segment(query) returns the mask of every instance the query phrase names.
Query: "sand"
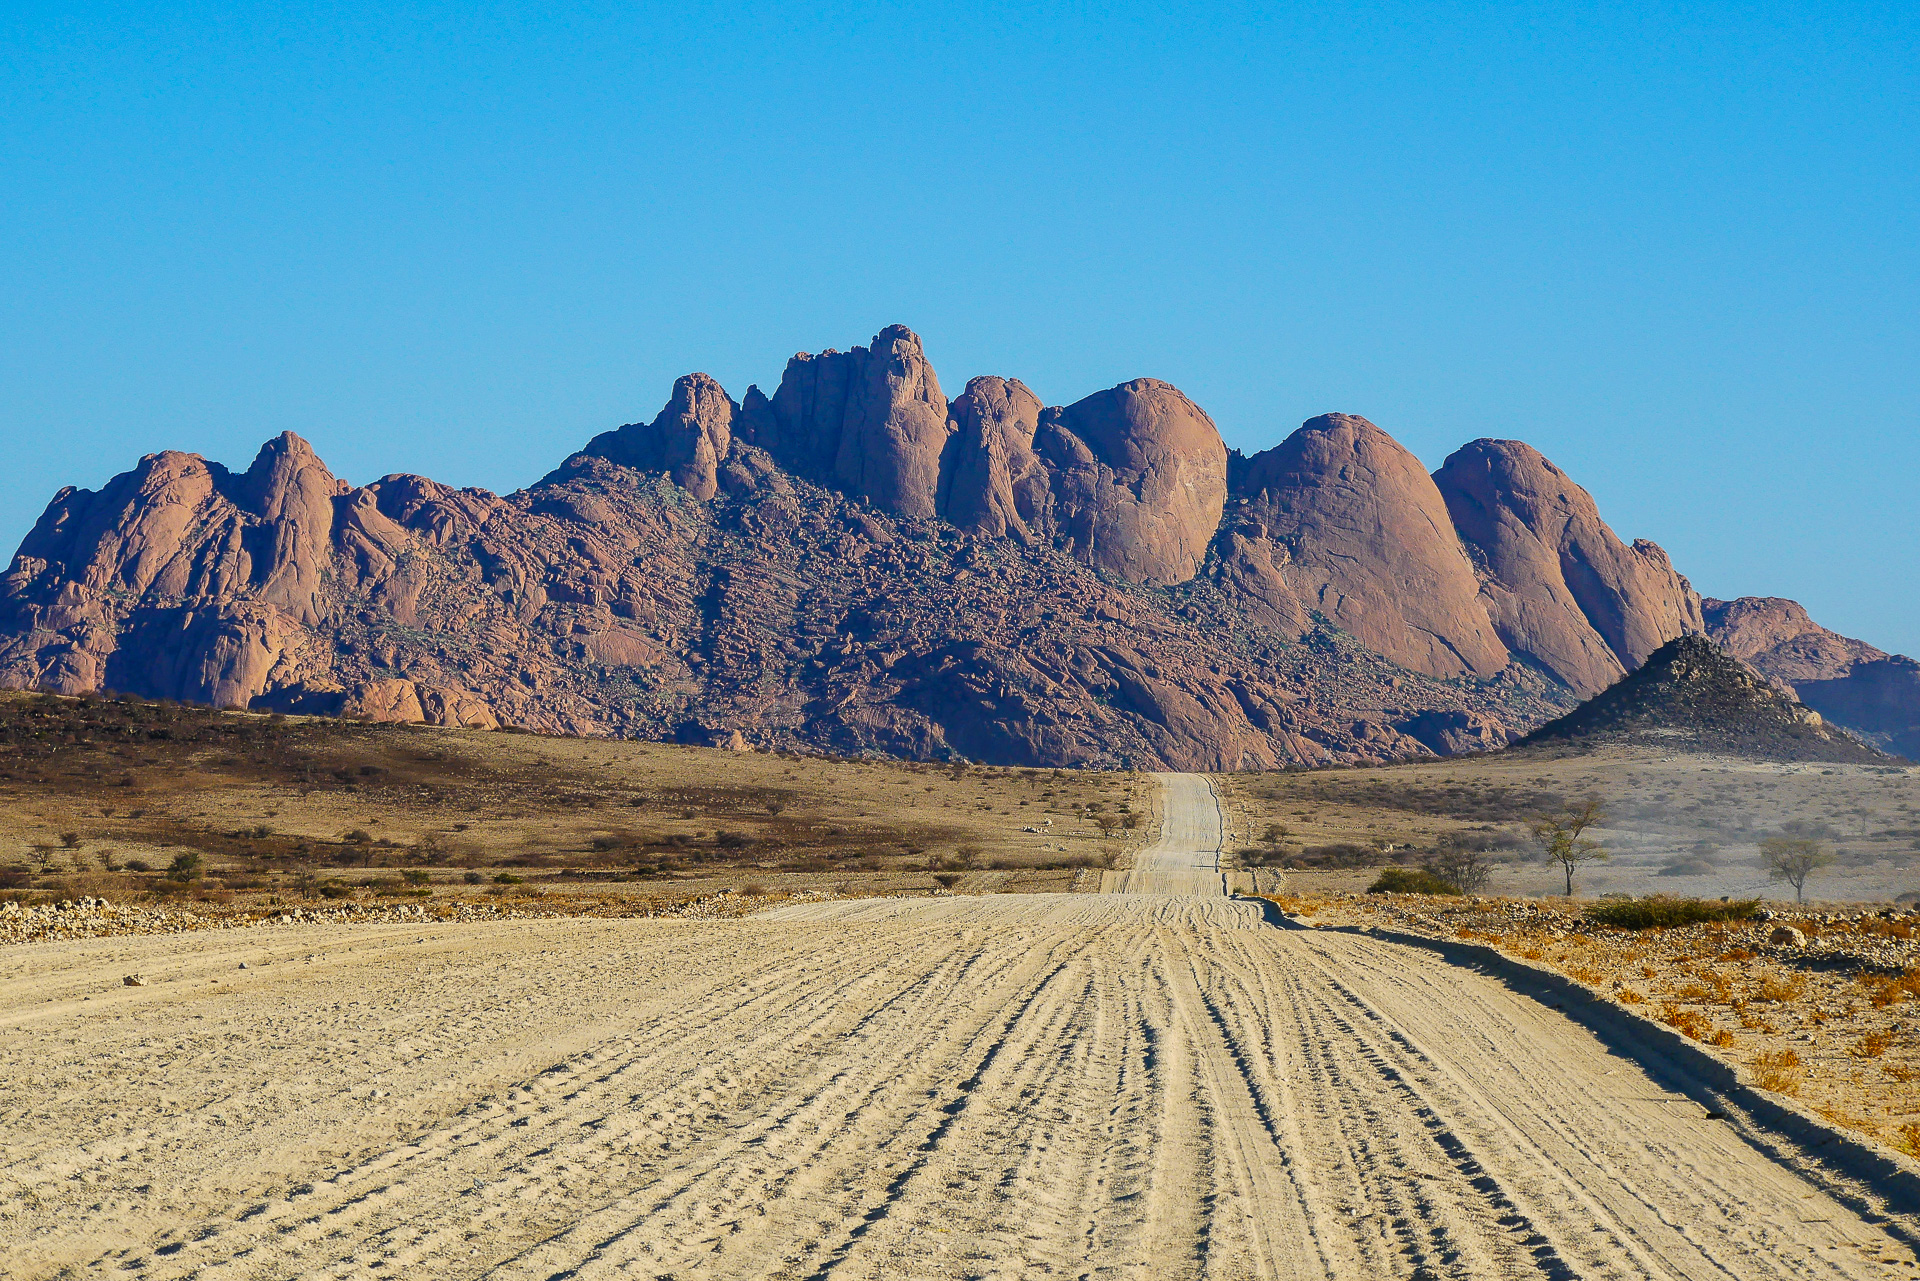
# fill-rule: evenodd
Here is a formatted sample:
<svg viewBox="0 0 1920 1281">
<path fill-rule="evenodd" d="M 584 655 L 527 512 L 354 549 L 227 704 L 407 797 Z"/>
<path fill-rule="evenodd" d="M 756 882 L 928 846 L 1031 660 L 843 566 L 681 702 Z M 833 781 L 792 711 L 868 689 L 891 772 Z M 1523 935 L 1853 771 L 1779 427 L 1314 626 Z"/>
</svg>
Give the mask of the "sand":
<svg viewBox="0 0 1920 1281">
<path fill-rule="evenodd" d="M 1277 928 L 1218 889 L 1218 813 L 1204 780 L 1168 779 L 1165 834 L 1125 878 L 1209 892 L 952 897 L 797 905 L 743 921 L 571 920 L 426 927 L 305 927 L 22 945 L 0 951 L 0 1261 L 16 1277 L 127 1271 L 141 1277 L 1318 1277 L 1744 1277 L 1913 1275 L 1902 1224 L 1875 1224 L 1799 1170 L 1807 1156 L 1738 1118 L 1710 1119 L 1681 1076 L 1613 1051 L 1557 1011 L 1417 950 L 1349 935 Z"/>
</svg>

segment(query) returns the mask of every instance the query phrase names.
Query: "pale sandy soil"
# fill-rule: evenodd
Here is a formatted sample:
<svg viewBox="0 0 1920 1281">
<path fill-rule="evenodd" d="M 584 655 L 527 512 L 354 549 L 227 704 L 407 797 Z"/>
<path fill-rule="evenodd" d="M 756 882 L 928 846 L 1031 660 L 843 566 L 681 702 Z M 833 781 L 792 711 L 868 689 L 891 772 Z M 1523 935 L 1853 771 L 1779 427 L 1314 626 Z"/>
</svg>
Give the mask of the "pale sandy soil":
<svg viewBox="0 0 1920 1281">
<path fill-rule="evenodd" d="M 305 927 L 19 945 L 0 954 L 0 1269 L 22 1277 L 117 1272 L 146 1277 L 1689 1277 L 1912 1276 L 1911 1223 L 1875 1224 L 1798 1168 L 1808 1157 L 1735 1116 L 1709 1120 L 1686 1079 L 1615 1051 L 1553 1009 L 1415 950 L 1355 936 L 1279 929 L 1218 892 L 1205 813 L 1193 814 L 1175 784 L 1168 842 L 1142 853 L 1130 875 L 1187 875 L 1212 894 L 1018 895 L 812 904 L 730 922 L 583 919 L 470 925 Z"/>
</svg>

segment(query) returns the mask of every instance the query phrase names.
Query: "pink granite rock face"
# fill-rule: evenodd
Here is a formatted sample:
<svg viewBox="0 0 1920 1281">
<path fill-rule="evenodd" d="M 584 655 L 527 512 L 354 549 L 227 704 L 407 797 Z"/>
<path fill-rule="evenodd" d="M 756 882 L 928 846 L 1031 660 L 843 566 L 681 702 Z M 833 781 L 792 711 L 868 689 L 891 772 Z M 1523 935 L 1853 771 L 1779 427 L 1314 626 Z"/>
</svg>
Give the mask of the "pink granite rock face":
<svg viewBox="0 0 1920 1281">
<path fill-rule="evenodd" d="M 1169 383 L 1139 378 L 1055 409 L 1013 378 L 975 377 L 950 405 L 916 335 L 893 325 L 864 347 L 792 358 L 773 397 L 751 387 L 738 404 L 708 375 L 685 375 L 655 417 L 602 434 L 532 488 L 504 497 L 399 474 L 351 489 L 291 434 L 269 442 L 243 474 L 179 452 L 151 455 L 97 492 L 60 492 L 0 580 L 0 684 L 78 692 L 104 688 L 229 705 L 478 726 L 499 722 L 552 730 L 1002 761 L 1224 769 L 1486 749 L 1554 715 L 1701 618 L 1691 590 L 1652 543 L 1622 544 L 1581 489 L 1525 445 L 1484 440 L 1457 452 L 1436 476 L 1365 418 L 1326 414 L 1252 459 L 1229 458 L 1211 418 Z M 1827 705 L 1864 708 L 1903 734 L 1913 665 L 1830 635 L 1781 602 L 1732 602 L 1718 628 L 1811 688 L 1830 679 Z"/>
<path fill-rule="evenodd" d="M 1236 490 L 1247 499 L 1241 521 L 1255 523 L 1265 541 L 1287 551 L 1285 577 L 1299 601 L 1375 651 L 1412 670 L 1436 676 L 1492 676 L 1507 665 L 1508 654 L 1482 604 L 1474 571 L 1454 532 L 1439 492 L 1417 459 L 1372 422 L 1350 415 L 1328 414 L 1310 420 L 1279 446 L 1248 459 L 1236 478 Z"/>
<path fill-rule="evenodd" d="M 1034 452 L 1033 442 L 1043 407 L 1038 397 L 1017 380 L 977 376 L 951 405 L 955 428 L 941 482 L 941 515 L 958 527 L 994 537 L 1011 537 L 1028 544 L 1045 535 L 1052 525 L 1052 495 L 1050 470 Z"/>
<path fill-rule="evenodd" d="M 825 481 L 890 513 L 919 519 L 936 514 L 941 458 L 952 430 L 946 401 L 917 336 L 902 325 L 884 328 L 867 348 L 792 357 L 778 389 L 763 410 L 756 399 L 752 443 L 766 449 L 777 461 L 809 478 Z"/>
<path fill-rule="evenodd" d="M 1037 453 L 1051 466 L 1054 497 L 1052 531 L 1076 558 L 1133 582 L 1180 583 L 1192 578 L 1220 522 L 1226 491 L 1226 449 L 1212 420 L 1171 384 L 1140 378 L 1044 414 L 1036 438 Z"/>
<path fill-rule="evenodd" d="M 700 499 L 711 499 L 718 491 L 719 468 L 731 452 L 736 405 L 720 385 L 705 373 L 693 373 L 676 380 L 668 403 L 649 424 L 630 424 L 596 437 L 582 450 L 637 469 L 667 471 L 676 484 Z"/>
<path fill-rule="evenodd" d="M 1513 651 L 1531 656 L 1584 697 L 1608 687 L 1671 638 L 1704 631 L 1698 596 L 1657 545 L 1644 541 L 1626 546 L 1603 521 L 1590 495 L 1533 448 L 1519 441 L 1481 439 L 1453 453 L 1433 476 L 1453 525 L 1482 568 L 1484 602 L 1502 641 Z"/>
</svg>

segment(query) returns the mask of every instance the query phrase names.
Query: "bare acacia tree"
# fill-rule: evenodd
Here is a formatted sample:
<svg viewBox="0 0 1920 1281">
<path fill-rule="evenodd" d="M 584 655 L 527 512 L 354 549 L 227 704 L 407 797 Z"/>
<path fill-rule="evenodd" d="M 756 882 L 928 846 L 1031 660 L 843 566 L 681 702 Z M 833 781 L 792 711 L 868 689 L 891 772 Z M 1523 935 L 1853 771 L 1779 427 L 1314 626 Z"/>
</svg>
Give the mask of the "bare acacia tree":
<svg viewBox="0 0 1920 1281">
<path fill-rule="evenodd" d="M 1815 871 L 1834 863 L 1834 855 L 1818 840 L 1803 838 L 1775 837 L 1761 841 L 1761 858 L 1773 881 L 1785 880 L 1796 890 L 1796 902 L 1804 902 L 1805 883 Z"/>
<path fill-rule="evenodd" d="M 1589 797 L 1583 801 L 1567 803 L 1560 810 L 1538 816 L 1528 822 L 1533 838 L 1539 843 L 1543 860 L 1560 866 L 1565 876 L 1567 897 L 1572 897 L 1576 872 L 1587 862 L 1605 860 L 1608 856 L 1603 847 L 1585 836 L 1585 832 L 1597 825 L 1602 819 L 1602 808 L 1598 797 Z"/>
<path fill-rule="evenodd" d="M 1443 845 L 1428 863 L 1429 870 L 1435 875 L 1467 894 L 1477 895 L 1487 886 L 1494 868 L 1491 851 L 1475 848 L 1469 843 L 1449 843 Z"/>
</svg>

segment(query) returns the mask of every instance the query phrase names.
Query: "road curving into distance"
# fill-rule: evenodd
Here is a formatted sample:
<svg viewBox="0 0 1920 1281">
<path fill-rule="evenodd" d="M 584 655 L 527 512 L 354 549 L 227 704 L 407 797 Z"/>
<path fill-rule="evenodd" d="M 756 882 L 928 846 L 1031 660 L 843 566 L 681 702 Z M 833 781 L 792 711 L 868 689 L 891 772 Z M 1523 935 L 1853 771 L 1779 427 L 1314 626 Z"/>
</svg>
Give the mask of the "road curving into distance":
<svg viewBox="0 0 1920 1281">
<path fill-rule="evenodd" d="M 15 1276 L 282 1277 L 743 1278 L 1738 1278 L 1914 1276 L 1907 1248 L 1788 1167 L 1799 1154 L 1763 1148 L 1548 1006 L 1418 951 L 1351 935 L 1274 928 L 1218 888 L 1219 811 L 1203 779 L 1167 779 L 1166 834 L 1115 894 L 856 901 L 789 906 L 743 922 L 549 921 L 401 929 L 312 927 L 23 946 L 0 951 L 0 1270 Z M 134 968 L 153 978 L 144 989 L 116 986 Z"/>
</svg>

